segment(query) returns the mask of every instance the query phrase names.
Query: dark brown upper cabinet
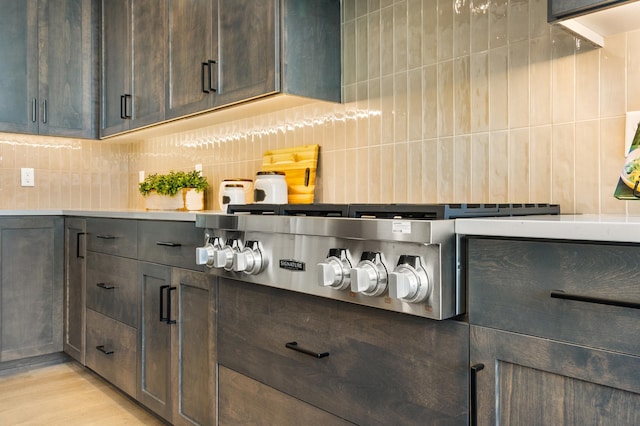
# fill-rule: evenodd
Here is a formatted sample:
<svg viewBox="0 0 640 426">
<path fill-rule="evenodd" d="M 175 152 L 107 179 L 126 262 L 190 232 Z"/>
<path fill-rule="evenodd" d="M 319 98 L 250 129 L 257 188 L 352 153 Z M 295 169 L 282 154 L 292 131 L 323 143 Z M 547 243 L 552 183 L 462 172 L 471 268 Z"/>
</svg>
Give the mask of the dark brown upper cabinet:
<svg viewBox="0 0 640 426">
<path fill-rule="evenodd" d="M 107 136 L 150 125 L 165 120 L 165 79 L 166 71 L 165 58 L 167 9 L 166 1 L 150 0 L 102 0 L 102 61 L 101 74 L 102 91 L 100 136 Z"/>
<path fill-rule="evenodd" d="M 548 23 L 558 24 L 575 35 L 599 47 L 604 47 L 606 38 L 613 35 L 636 30 L 640 28 L 640 2 L 633 0 L 547 0 Z"/>
<path fill-rule="evenodd" d="M 341 90 L 340 0 L 176 0 L 154 1 L 152 11 L 140 5 L 148 3 L 140 0 L 103 0 L 102 75 L 102 126 L 101 136 L 105 137 L 137 128 L 207 111 L 266 96 L 281 93 L 339 102 Z M 140 18 L 141 11 L 146 11 L 145 19 Z"/>
<path fill-rule="evenodd" d="M 0 63 L 0 131 L 73 137 L 96 138 L 97 108 L 97 55 L 97 8 L 92 0 L 0 0 L 0 51 L 2 59 Z"/>
</svg>

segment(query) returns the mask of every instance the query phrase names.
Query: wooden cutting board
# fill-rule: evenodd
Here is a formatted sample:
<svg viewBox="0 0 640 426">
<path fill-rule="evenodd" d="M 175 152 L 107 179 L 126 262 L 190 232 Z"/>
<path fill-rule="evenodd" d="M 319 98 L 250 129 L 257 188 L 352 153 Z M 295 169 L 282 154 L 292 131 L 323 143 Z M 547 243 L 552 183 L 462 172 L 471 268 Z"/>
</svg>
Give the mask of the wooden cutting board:
<svg viewBox="0 0 640 426">
<path fill-rule="evenodd" d="M 265 151 L 261 171 L 280 171 L 284 172 L 288 187 L 288 202 L 292 204 L 308 204 L 313 203 L 314 199 L 315 182 L 319 150 L 319 145 L 316 144 L 275 150 Z"/>
</svg>

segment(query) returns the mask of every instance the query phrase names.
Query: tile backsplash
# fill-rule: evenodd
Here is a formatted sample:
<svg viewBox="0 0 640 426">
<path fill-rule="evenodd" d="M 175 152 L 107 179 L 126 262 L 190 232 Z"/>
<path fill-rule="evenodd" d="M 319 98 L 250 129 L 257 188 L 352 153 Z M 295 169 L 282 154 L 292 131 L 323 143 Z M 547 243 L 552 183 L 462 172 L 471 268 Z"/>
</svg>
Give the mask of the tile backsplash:
<svg viewBox="0 0 640 426">
<path fill-rule="evenodd" d="M 123 209 L 128 208 L 130 188 L 129 171 L 130 145 L 78 139 L 68 139 L 39 136 L 0 133 L 0 209 Z M 35 187 L 20 187 L 20 170 L 23 166 L 34 168 Z"/>
<path fill-rule="evenodd" d="M 551 202 L 561 204 L 562 212 L 639 214 L 640 203 L 619 201 L 612 196 L 624 159 L 625 111 L 640 110 L 640 30 L 609 37 L 604 48 L 595 48 L 546 22 L 546 0 L 343 0 L 343 103 L 268 101 L 261 108 L 248 109 L 241 107 L 211 115 L 214 119 L 196 128 L 171 134 L 141 135 L 139 139 L 93 141 L 0 134 L 0 208 L 141 208 L 145 204 L 137 191 L 138 171 L 149 173 L 191 169 L 198 163 L 213 185 L 206 198 L 206 208 L 217 209 L 217 184 L 223 178 L 255 176 L 265 150 L 317 143 L 321 148 L 316 195 L 317 202 Z M 19 167 L 36 167 L 36 188 L 19 188 Z"/>
</svg>

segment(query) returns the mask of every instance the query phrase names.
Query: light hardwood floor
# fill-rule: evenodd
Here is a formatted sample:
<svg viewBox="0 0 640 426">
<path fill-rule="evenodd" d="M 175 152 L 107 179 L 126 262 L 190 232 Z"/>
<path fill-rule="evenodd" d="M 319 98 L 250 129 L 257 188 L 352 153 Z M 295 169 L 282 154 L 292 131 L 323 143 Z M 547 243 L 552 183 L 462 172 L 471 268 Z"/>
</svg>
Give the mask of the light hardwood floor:
<svg viewBox="0 0 640 426">
<path fill-rule="evenodd" d="M 75 362 L 65 363 L 22 371 L 0 377 L 0 425 L 163 425 L 163 423 L 96 375 Z"/>
</svg>

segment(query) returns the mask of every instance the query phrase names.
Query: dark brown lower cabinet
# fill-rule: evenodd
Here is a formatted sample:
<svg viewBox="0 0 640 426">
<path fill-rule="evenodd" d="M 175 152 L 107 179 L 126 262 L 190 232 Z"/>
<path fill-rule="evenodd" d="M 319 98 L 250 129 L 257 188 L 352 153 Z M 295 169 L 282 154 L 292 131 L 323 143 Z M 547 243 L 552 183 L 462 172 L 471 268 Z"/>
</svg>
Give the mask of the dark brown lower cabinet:
<svg viewBox="0 0 640 426">
<path fill-rule="evenodd" d="M 68 217 L 64 219 L 65 227 L 65 252 L 64 287 L 64 325 L 63 344 L 64 352 L 84 365 L 85 361 L 85 305 L 86 297 L 85 288 L 86 266 L 86 220 L 79 218 Z"/>
<path fill-rule="evenodd" d="M 63 351 L 64 237 L 63 217 L 35 216 L 33 217 L 5 217 L 0 220 L 0 362 L 9 361 Z"/>
<path fill-rule="evenodd" d="M 138 262 L 138 267 L 141 292 L 141 317 L 139 329 L 140 358 L 138 364 L 138 400 L 157 414 L 176 425 L 215 425 L 215 293 L 214 278 L 203 273 L 146 262 Z"/>
<path fill-rule="evenodd" d="M 148 263 L 138 262 L 139 285 L 141 294 L 141 306 L 138 332 L 139 338 L 140 358 L 138 364 L 138 400 L 157 414 L 170 421 L 172 413 L 171 374 L 171 328 L 175 325 L 168 322 L 170 316 L 172 321 L 176 321 L 170 312 L 166 312 L 172 296 L 169 290 L 171 286 L 171 268 L 166 266 Z"/>
<path fill-rule="evenodd" d="M 430 320 L 228 279 L 220 279 L 218 290 L 218 361 L 221 374 L 218 391 L 220 424 L 242 423 L 244 412 L 255 413 L 259 409 L 251 405 L 260 403 L 272 419 L 284 419 L 282 424 L 301 424 L 296 415 L 288 416 L 296 402 L 302 407 L 312 406 L 345 421 L 358 424 L 431 425 L 466 425 L 468 421 L 468 393 L 469 329 L 467 324 L 453 320 L 443 321 Z M 252 397 L 266 388 L 270 396 Z"/>
<path fill-rule="evenodd" d="M 214 425 L 216 417 L 216 365 L 217 361 L 215 344 L 216 340 L 216 290 L 215 279 L 210 275 L 195 271 L 172 268 L 172 286 L 176 288 L 176 324 L 172 331 L 171 345 L 172 363 L 172 392 L 174 396 L 173 411 L 173 425 Z"/>
<path fill-rule="evenodd" d="M 474 366 L 483 365 L 484 369 L 476 372 L 477 386 L 477 425 L 483 425 L 596 425 L 640 425 L 640 357 L 623 354 L 483 327 L 471 326 L 471 361 Z"/>
<path fill-rule="evenodd" d="M 477 410 L 472 410 L 471 419 L 482 425 L 640 425 L 640 342 L 638 338 L 639 310 L 632 305 L 640 300 L 639 267 L 640 245 L 588 242 L 508 239 L 475 237 L 467 240 L 470 337 L 471 384 L 476 383 L 476 392 L 472 392 L 472 404 L 477 401 Z"/>
</svg>

